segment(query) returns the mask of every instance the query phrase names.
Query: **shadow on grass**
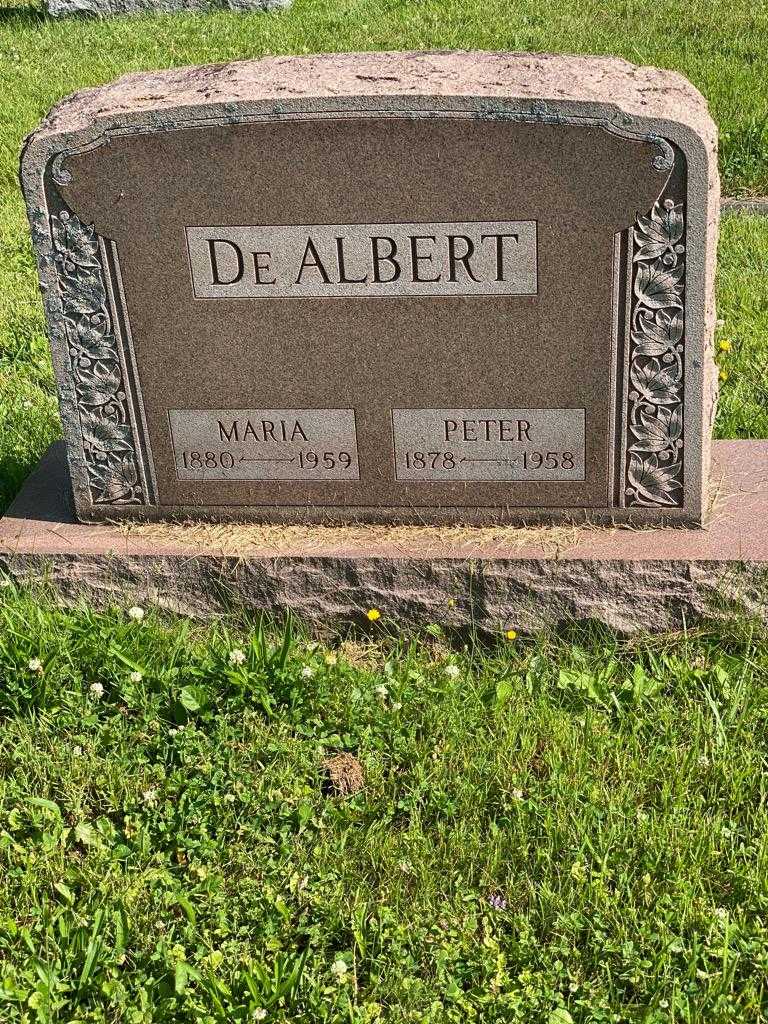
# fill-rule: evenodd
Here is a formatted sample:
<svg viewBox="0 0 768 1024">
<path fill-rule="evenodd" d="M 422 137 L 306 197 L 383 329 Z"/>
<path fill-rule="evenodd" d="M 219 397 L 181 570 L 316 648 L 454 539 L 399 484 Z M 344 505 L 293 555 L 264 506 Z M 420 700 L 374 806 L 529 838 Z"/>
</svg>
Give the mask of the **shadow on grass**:
<svg viewBox="0 0 768 1024">
<path fill-rule="evenodd" d="M 26 454 L 18 456 L 7 454 L 0 458 L 0 515 L 4 515 L 19 492 L 25 480 L 34 468 L 35 462 L 34 458 Z"/>
<path fill-rule="evenodd" d="M 0 25 L 7 23 L 17 23 L 30 26 L 49 20 L 49 16 L 42 5 L 34 4 L 29 5 L 7 6 L 0 6 Z"/>
</svg>

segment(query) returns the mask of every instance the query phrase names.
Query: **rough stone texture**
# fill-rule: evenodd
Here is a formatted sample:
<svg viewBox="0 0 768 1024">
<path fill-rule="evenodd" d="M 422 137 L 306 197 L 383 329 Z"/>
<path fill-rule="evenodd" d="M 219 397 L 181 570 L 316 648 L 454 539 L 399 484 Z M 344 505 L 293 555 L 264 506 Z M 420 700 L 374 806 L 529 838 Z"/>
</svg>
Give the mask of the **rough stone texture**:
<svg viewBox="0 0 768 1024">
<path fill-rule="evenodd" d="M 83 519 L 218 516 L 292 522 L 558 522 L 699 523 L 703 513 L 715 395 L 712 357 L 714 260 L 719 203 L 715 129 L 700 93 L 677 74 L 606 58 L 484 53 L 352 54 L 287 58 L 133 75 L 62 101 L 26 143 L 21 171 L 48 315 L 78 515 Z M 387 316 L 373 299 L 292 301 L 287 302 L 202 300 L 192 294 L 182 244 L 186 227 L 207 225 L 444 223 L 498 221 L 525 207 L 539 224 L 541 289 L 526 301 L 387 299 Z M 586 475 L 559 481 L 406 482 L 394 476 L 388 418 L 396 395 L 405 408 L 503 409 L 514 392 L 519 408 L 586 410 Z M 322 393 L 328 409 L 355 408 L 361 469 L 360 481 L 318 482 L 183 477 L 168 426 L 170 409 L 313 409 Z M 684 375 L 656 405 L 638 396 L 630 350 L 655 315 L 670 317 L 685 312 Z M 105 410 L 118 410 L 121 452 L 102 451 L 89 426 Z M 657 277 L 657 293 L 646 303 L 637 283 L 638 266 Z M 630 449 L 630 414 L 655 436 Z M 637 475 L 664 492 L 668 464 L 674 492 L 638 496 Z M 644 221 L 654 254 L 631 261 Z M 679 239 L 664 218 L 685 218 L 685 256 Z M 663 415 L 683 411 L 683 448 L 675 427 Z M 93 365 L 111 345 L 115 354 L 108 372 Z M 648 394 L 678 357 L 667 353 Z M 94 392 L 112 391 L 94 415 Z M 670 428 L 661 457 L 652 445 Z M 645 468 L 627 480 L 629 461 Z M 519 160 L 518 174 L 510 173 L 510 152 Z M 401 163 L 388 160 L 397 143 Z M 472 177 L 472 162 L 486 170 Z"/>
<path fill-rule="evenodd" d="M 46 0 L 47 13 L 55 18 L 75 15 L 108 16 L 130 14 L 214 11 L 220 9 L 239 11 L 262 11 L 281 10 L 290 6 L 292 0 Z"/>
<path fill-rule="evenodd" d="M 763 197 L 747 198 L 743 198 L 725 197 L 721 203 L 721 216 L 726 216 L 742 214 L 746 215 L 763 216 L 768 216 L 768 198 Z"/>
<path fill-rule="evenodd" d="M 107 123 L 112 117 L 195 106 L 304 98 L 433 96 L 515 98 L 557 102 L 608 103 L 632 116 L 657 118 L 689 127 L 713 153 L 717 147 L 717 130 L 701 94 L 685 77 L 671 70 L 635 65 L 615 57 L 473 51 L 457 52 L 375 52 L 273 57 L 258 60 L 127 74 L 109 84 L 71 94 L 57 104 L 35 132 L 35 137 L 87 129 L 96 121 Z M 717 183 L 715 164 L 712 182 Z"/>
<path fill-rule="evenodd" d="M 83 525 L 73 519 L 63 445 L 53 445 L 0 524 L 0 568 L 19 583 L 48 582 L 67 602 L 82 597 L 94 603 L 147 603 L 205 618 L 241 606 L 280 613 L 289 608 L 312 622 L 329 626 L 348 620 L 364 621 L 367 608 L 378 607 L 384 620 L 403 626 L 436 622 L 455 628 L 472 626 L 488 634 L 510 626 L 523 631 L 574 619 L 595 619 L 623 632 L 674 630 L 702 619 L 736 611 L 768 619 L 768 441 L 728 441 L 714 443 L 712 515 L 708 529 L 494 529 L 274 527 L 192 524 Z"/>
</svg>

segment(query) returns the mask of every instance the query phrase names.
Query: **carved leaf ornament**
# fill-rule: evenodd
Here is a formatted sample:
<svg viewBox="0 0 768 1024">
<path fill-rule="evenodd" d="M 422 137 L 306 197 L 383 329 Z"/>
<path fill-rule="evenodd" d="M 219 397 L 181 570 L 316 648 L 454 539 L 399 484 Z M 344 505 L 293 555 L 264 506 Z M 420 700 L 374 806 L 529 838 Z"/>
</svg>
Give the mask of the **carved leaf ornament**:
<svg viewBox="0 0 768 1024">
<path fill-rule="evenodd" d="M 54 259 L 83 438 L 83 449 L 92 499 L 95 504 L 144 504 L 144 498 L 139 478 L 135 448 L 117 343 L 107 306 L 107 297 L 99 251 L 99 241 L 94 229 L 66 210 L 51 218 Z"/>
<path fill-rule="evenodd" d="M 633 305 L 631 323 L 628 410 L 628 455 L 626 501 L 628 506 L 679 506 L 682 497 L 683 401 L 684 266 L 682 237 L 684 233 L 683 206 L 668 199 L 661 204 L 656 203 L 650 215 L 638 218 L 633 231 L 634 253 Z"/>
</svg>

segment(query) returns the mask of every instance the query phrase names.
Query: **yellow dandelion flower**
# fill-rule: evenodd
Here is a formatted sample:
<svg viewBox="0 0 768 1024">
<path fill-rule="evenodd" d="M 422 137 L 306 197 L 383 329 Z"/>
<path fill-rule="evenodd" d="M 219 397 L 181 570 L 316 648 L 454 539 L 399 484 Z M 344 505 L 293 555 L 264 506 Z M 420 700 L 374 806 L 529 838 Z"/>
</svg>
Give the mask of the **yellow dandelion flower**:
<svg viewBox="0 0 768 1024">
<path fill-rule="evenodd" d="M 381 613 L 377 608 L 372 608 L 367 611 L 367 618 L 372 622 L 376 621 L 381 617 Z"/>
<path fill-rule="evenodd" d="M 514 629 L 508 629 L 505 634 L 506 639 L 512 641 L 516 639 L 518 635 Z"/>
<path fill-rule="evenodd" d="M 451 598 L 449 598 L 447 603 L 449 608 L 451 608 L 455 607 L 456 603 L 455 599 Z"/>
<path fill-rule="evenodd" d="M 732 344 L 730 340 L 723 339 L 719 343 L 719 349 L 724 352 L 728 352 L 732 350 Z"/>
<path fill-rule="evenodd" d="M 325 655 L 324 661 L 326 665 L 331 666 L 335 666 L 337 663 L 337 656 L 333 653 L 329 653 Z"/>
<path fill-rule="evenodd" d="M 719 374 L 719 379 L 724 382 L 728 380 L 729 376 L 728 372 L 724 370 L 721 370 Z"/>
</svg>

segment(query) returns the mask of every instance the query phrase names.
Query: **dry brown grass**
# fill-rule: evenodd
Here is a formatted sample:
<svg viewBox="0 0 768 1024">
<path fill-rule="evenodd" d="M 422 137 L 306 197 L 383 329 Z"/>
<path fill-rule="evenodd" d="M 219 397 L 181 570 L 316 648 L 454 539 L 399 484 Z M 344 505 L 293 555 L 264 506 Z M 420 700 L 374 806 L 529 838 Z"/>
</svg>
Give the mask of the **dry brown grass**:
<svg viewBox="0 0 768 1024">
<path fill-rule="evenodd" d="M 386 550 L 387 554 L 405 557 L 415 554 L 436 556 L 471 556 L 481 552 L 485 555 L 504 550 L 535 549 L 542 554 L 556 555 L 576 543 L 581 532 L 589 527 L 565 526 L 520 527 L 418 526 L 353 525 L 316 526 L 237 523 L 188 522 L 122 522 L 116 525 L 129 541 L 186 548 L 196 553 L 204 552 L 239 557 L 257 554 L 286 554 L 317 555 L 344 552 L 364 555 Z"/>
</svg>

